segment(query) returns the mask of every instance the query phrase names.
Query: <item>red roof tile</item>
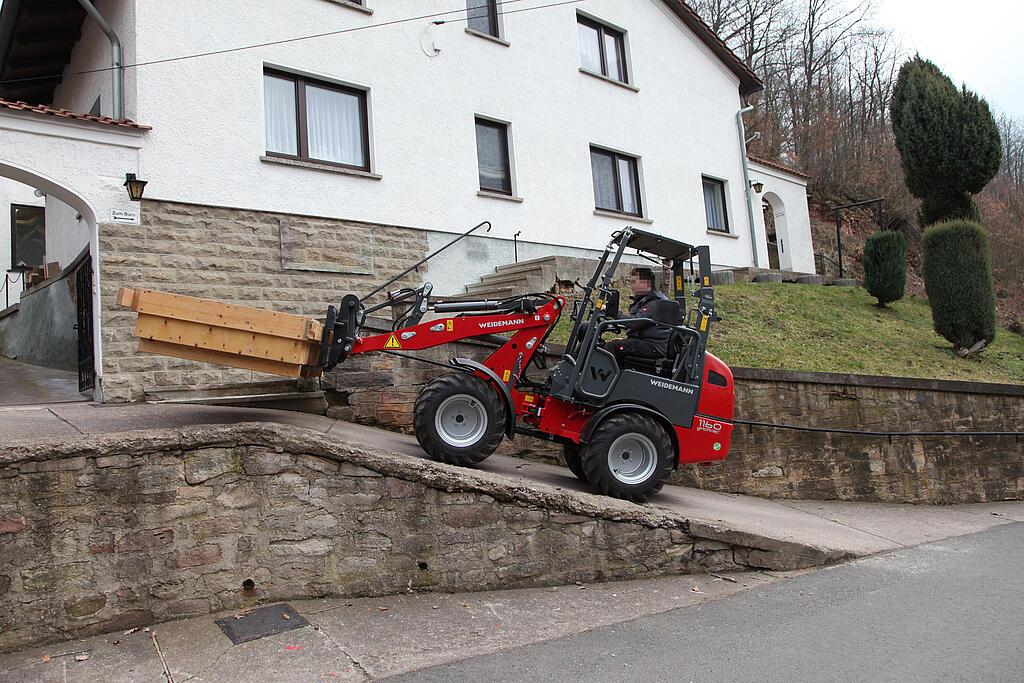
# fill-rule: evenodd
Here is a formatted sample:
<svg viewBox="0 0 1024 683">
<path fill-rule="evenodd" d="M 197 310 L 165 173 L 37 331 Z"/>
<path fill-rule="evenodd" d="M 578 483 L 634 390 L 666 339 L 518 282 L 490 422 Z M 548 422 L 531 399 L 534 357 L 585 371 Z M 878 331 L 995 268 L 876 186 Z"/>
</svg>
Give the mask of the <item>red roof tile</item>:
<svg viewBox="0 0 1024 683">
<path fill-rule="evenodd" d="M 751 155 L 748 156 L 749 161 L 803 178 L 810 179 L 810 176 L 795 167 L 788 166 L 778 162 L 771 161 Z"/>
<path fill-rule="evenodd" d="M 51 107 L 43 105 L 34 105 L 21 101 L 14 102 L 0 99 L 0 107 L 16 111 L 24 111 L 69 119 L 138 130 L 151 130 L 149 126 L 138 124 L 128 119 L 116 120 L 109 117 L 77 113 L 65 109 Z"/>
</svg>

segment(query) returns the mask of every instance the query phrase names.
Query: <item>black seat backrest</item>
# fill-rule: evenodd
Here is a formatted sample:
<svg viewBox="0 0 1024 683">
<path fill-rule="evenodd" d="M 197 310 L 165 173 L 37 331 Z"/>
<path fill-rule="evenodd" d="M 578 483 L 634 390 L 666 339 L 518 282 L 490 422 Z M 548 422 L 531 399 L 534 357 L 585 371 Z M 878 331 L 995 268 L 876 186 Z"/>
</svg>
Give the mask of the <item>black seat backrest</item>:
<svg viewBox="0 0 1024 683">
<path fill-rule="evenodd" d="M 655 303 L 655 307 L 651 318 L 655 321 L 675 326 L 680 324 L 682 320 L 679 302 L 674 300 L 659 300 Z"/>
</svg>

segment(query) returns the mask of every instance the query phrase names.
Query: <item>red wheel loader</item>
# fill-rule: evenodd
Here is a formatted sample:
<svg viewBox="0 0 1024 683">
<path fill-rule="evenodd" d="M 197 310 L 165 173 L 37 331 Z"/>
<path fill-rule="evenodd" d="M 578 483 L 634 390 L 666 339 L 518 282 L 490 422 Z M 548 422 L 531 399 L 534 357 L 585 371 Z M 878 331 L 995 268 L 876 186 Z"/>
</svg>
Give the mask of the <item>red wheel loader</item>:
<svg viewBox="0 0 1024 683">
<path fill-rule="evenodd" d="M 504 439 L 523 435 L 560 443 L 568 469 L 599 493 L 642 503 L 657 492 L 678 465 L 723 460 L 729 451 L 734 407 L 733 375 L 726 364 L 705 350 L 711 325 L 716 320 L 708 246 L 694 246 L 630 227 L 613 234 L 580 298 L 572 303 L 570 334 L 564 350 L 549 369 L 545 342 L 566 309 L 566 298 L 549 293 L 535 293 L 498 300 L 430 302 L 431 284 L 388 292 L 384 303 L 366 303 L 399 279 L 485 224 L 473 228 L 366 296 L 346 295 L 338 307 L 330 306 L 324 322 L 274 312 L 146 290 L 122 290 L 119 301 L 139 312 L 136 330 L 141 350 L 294 376 L 316 376 L 356 355 L 379 352 L 401 355 L 475 337 L 497 345 L 484 361 L 452 357 L 449 372 L 424 386 L 415 403 L 413 427 L 419 443 L 430 457 L 452 465 L 473 466 L 490 456 Z M 614 277 L 627 249 L 672 268 L 673 298 L 658 302 L 650 318 L 621 317 Z M 638 326 L 655 325 L 670 330 L 667 353 L 657 357 L 619 357 L 604 347 L 604 339 Z M 393 311 L 391 331 L 373 330 L 368 316 L 387 307 Z"/>
<path fill-rule="evenodd" d="M 421 446 L 435 460 L 470 467 L 491 455 L 503 440 L 519 434 L 561 443 L 567 467 L 599 493 L 640 502 L 656 493 L 679 464 L 715 461 L 727 457 L 733 425 L 734 393 L 732 372 L 705 348 L 715 314 L 709 250 L 633 228 L 614 233 L 581 297 L 571 311 L 572 330 L 564 350 L 546 376 L 531 377 L 530 370 L 544 370 L 545 341 L 565 310 L 566 299 L 545 292 L 498 300 L 429 302 L 430 285 L 389 293 L 387 302 L 368 309 L 356 295 L 345 296 L 339 309 L 330 308 L 318 365 L 329 370 L 352 355 L 383 351 L 415 351 L 470 338 L 484 338 L 500 345 L 482 362 L 457 357 L 450 360 L 453 371 L 427 384 L 416 399 L 413 430 Z M 622 318 L 618 311 L 619 293 L 612 283 L 623 255 L 631 249 L 671 264 L 674 298 L 659 303 L 652 318 Z M 637 323 L 671 328 L 667 354 L 660 357 L 630 357 L 621 362 L 602 346 L 605 336 L 620 333 Z M 383 306 L 403 306 L 410 300 L 405 315 L 397 318 L 392 332 L 361 336 L 365 316 Z M 427 311 L 452 317 L 420 322 Z"/>
</svg>

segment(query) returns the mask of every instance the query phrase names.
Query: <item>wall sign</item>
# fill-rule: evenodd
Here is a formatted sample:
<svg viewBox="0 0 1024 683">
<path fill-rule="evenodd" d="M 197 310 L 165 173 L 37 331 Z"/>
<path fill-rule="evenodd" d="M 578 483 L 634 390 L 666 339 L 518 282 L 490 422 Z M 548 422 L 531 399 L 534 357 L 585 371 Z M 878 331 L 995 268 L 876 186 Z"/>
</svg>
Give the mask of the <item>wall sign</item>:
<svg viewBox="0 0 1024 683">
<path fill-rule="evenodd" d="M 114 223 L 140 225 L 140 211 L 136 208 L 130 209 L 110 209 L 110 222 Z"/>
</svg>

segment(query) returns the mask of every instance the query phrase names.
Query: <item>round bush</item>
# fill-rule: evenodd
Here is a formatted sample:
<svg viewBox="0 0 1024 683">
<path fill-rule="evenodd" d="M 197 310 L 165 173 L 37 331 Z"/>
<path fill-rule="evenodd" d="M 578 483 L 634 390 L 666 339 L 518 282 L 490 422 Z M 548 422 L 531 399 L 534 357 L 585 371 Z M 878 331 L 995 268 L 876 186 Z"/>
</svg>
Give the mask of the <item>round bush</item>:
<svg viewBox="0 0 1024 683">
<path fill-rule="evenodd" d="M 995 300 L 985 234 L 979 224 L 968 221 L 956 220 L 933 225 L 926 230 L 923 237 L 923 274 L 936 332 L 950 342 L 959 350 L 968 349 L 982 341 L 990 343 L 994 340 L 996 331 Z"/>
<path fill-rule="evenodd" d="M 906 240 L 901 232 L 884 230 L 871 235 L 866 242 L 862 259 L 865 274 L 864 285 L 869 294 L 877 299 L 879 308 L 887 304 L 901 299 L 904 295 L 906 279 Z"/>
</svg>

